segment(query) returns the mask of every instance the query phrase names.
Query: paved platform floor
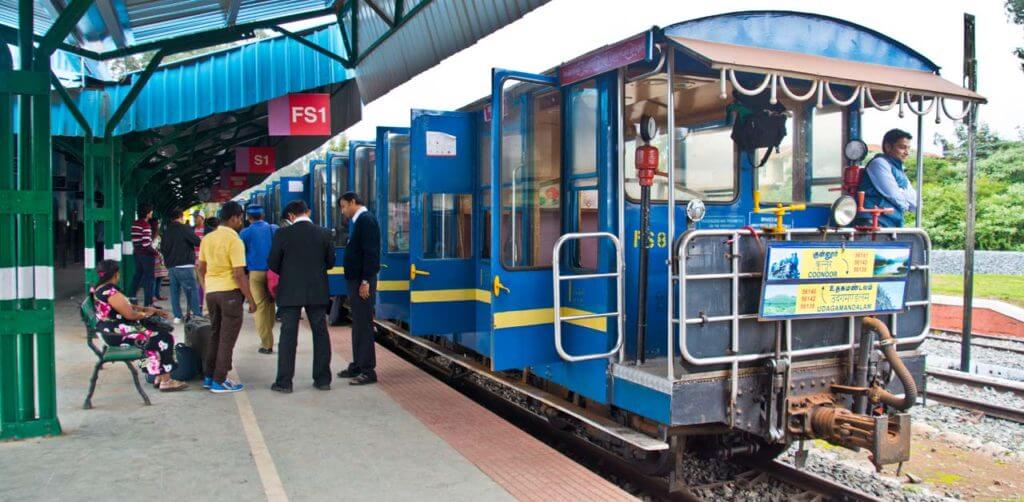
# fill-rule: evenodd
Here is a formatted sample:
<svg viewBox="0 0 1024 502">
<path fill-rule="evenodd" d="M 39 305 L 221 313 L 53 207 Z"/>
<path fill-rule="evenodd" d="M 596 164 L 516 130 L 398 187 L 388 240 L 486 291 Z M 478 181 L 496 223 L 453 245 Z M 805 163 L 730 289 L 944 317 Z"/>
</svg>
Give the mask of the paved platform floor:
<svg viewBox="0 0 1024 502">
<path fill-rule="evenodd" d="M 378 347 L 380 386 L 352 387 L 336 379 L 330 392 L 314 390 L 310 377 L 311 353 L 307 326 L 301 329 L 294 394 L 282 395 L 268 390 L 276 371 L 276 356 L 257 354 L 258 341 L 248 317 L 235 352 L 235 371 L 247 391 L 215 396 L 194 383 L 187 391 L 169 394 L 147 389 L 154 405 L 144 407 L 125 366 L 108 366 L 102 372 L 91 410 L 81 409 L 95 357 L 85 345 L 76 302 L 66 299 L 57 303 L 57 352 L 59 415 L 64 433 L 60 437 L 0 443 L 0 500 L 478 500 L 629 499 L 627 494 L 387 351 Z M 333 368 L 338 371 L 348 363 L 348 328 L 332 328 Z"/>
</svg>

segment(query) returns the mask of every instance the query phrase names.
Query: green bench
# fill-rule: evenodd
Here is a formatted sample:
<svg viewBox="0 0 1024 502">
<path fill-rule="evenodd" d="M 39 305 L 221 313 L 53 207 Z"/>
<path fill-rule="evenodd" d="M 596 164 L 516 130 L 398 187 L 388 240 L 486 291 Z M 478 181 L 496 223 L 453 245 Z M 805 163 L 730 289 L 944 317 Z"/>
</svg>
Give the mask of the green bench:
<svg viewBox="0 0 1024 502">
<path fill-rule="evenodd" d="M 146 357 L 141 349 L 133 347 L 115 347 L 107 346 L 104 342 L 102 348 L 98 347 L 94 340 L 98 338 L 97 323 L 92 296 L 88 294 L 81 306 L 81 317 L 86 329 L 86 337 L 88 346 L 98 359 L 93 371 L 88 392 L 83 407 L 85 409 L 92 409 L 91 401 L 97 383 L 99 372 L 105 363 L 123 362 L 129 369 L 132 375 L 136 389 L 141 396 L 146 405 L 151 405 L 150 399 L 141 386 L 137 370 L 132 363 Z"/>
</svg>

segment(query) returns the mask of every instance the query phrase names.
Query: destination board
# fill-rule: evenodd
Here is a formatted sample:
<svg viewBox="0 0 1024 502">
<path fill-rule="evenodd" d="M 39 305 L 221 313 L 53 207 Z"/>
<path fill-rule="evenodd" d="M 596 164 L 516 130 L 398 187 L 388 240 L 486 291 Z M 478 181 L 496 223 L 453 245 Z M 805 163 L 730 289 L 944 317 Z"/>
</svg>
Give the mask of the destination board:
<svg viewBox="0 0 1024 502">
<path fill-rule="evenodd" d="M 909 243 L 841 242 L 769 242 L 766 250 L 759 318 L 765 320 L 830 317 L 896 312 L 903 311 L 907 277 L 910 269 L 911 247 Z"/>
</svg>

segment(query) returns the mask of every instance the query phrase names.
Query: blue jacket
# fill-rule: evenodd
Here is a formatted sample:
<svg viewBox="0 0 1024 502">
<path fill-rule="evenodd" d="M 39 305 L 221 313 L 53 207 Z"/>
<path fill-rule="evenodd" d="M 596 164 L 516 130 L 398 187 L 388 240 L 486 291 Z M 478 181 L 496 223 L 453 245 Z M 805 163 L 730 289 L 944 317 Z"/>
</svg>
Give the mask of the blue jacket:
<svg viewBox="0 0 1024 502">
<path fill-rule="evenodd" d="M 858 190 L 865 192 L 864 207 L 869 209 L 877 207 L 894 209 L 893 213 L 880 215 L 878 224 L 882 227 L 902 227 L 904 220 L 904 211 L 916 209 L 916 192 L 910 185 L 909 180 L 904 172 L 902 162 L 892 157 L 882 154 L 877 154 L 868 164 L 861 178 Z M 856 220 L 856 224 L 867 225 L 871 222 L 870 216 L 862 212 Z"/>
<path fill-rule="evenodd" d="M 273 235 L 277 229 L 277 225 L 271 225 L 261 219 L 251 224 L 239 234 L 245 246 L 246 254 L 246 268 L 250 271 L 264 271 L 268 270 L 268 257 L 270 253 Z"/>
</svg>

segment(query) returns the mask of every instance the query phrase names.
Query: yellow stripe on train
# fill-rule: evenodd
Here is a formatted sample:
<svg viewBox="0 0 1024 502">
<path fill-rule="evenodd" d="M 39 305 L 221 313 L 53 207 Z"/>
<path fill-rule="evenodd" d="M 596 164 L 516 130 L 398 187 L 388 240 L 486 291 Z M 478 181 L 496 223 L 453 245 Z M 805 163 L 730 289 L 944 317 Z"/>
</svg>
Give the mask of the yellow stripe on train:
<svg viewBox="0 0 1024 502">
<path fill-rule="evenodd" d="M 495 313 L 493 321 L 494 329 L 504 329 L 549 324 L 554 323 L 554 308 L 539 308 Z M 607 332 L 607 318 L 592 318 L 567 321 L 568 323 L 603 332 Z M 572 316 L 593 314 L 592 312 L 566 307 L 561 307 L 561 316 Z"/>
</svg>

